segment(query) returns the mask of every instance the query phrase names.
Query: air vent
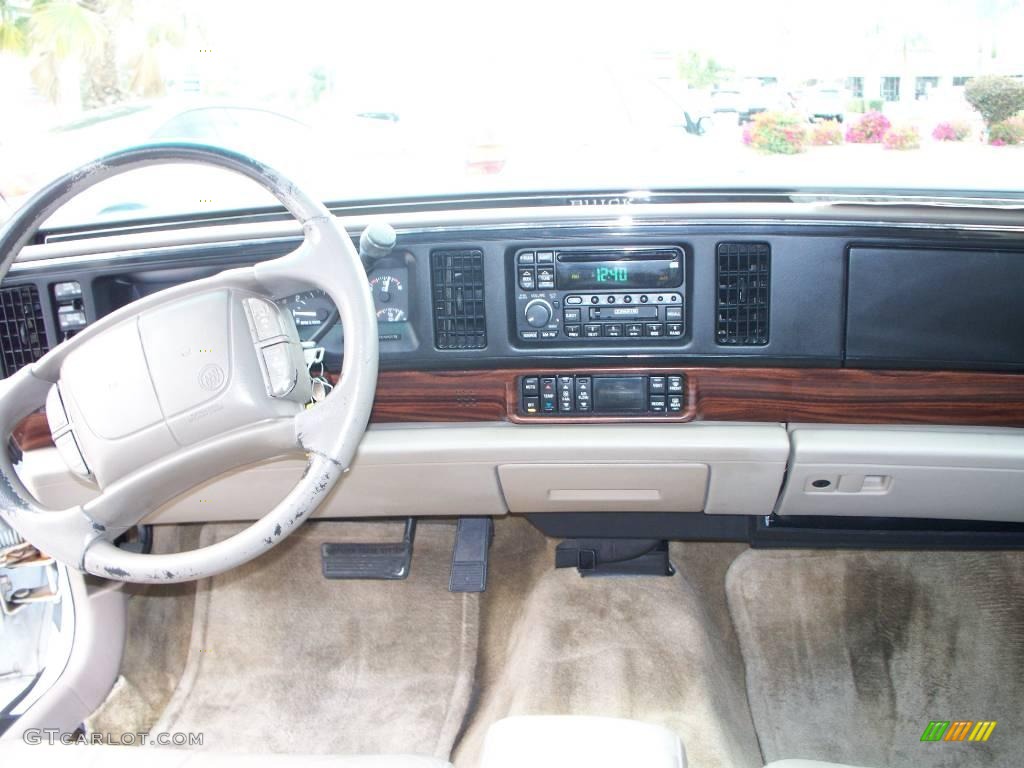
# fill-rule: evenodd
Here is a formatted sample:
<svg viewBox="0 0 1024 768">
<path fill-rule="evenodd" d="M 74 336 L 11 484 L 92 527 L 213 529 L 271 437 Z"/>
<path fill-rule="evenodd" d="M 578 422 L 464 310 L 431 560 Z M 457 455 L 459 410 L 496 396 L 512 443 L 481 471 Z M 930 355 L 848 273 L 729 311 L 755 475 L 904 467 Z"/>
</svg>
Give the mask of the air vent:
<svg viewBox="0 0 1024 768">
<path fill-rule="evenodd" d="M 43 318 L 43 313 L 37 289 L 32 285 L 0 289 L 0 348 L 2 348 L 2 361 L 3 375 L 11 375 L 24 366 L 41 358 L 48 350 Z"/>
<path fill-rule="evenodd" d="M 484 349 L 487 343 L 486 334 L 484 288 L 483 252 L 477 249 L 435 251 L 431 253 L 432 280 L 435 341 L 438 349 Z"/>
<path fill-rule="evenodd" d="M 720 345 L 762 346 L 767 344 L 769 339 L 770 247 L 767 243 L 742 242 L 722 243 L 717 244 L 717 277 L 718 291 L 716 305 L 716 342 Z"/>
</svg>

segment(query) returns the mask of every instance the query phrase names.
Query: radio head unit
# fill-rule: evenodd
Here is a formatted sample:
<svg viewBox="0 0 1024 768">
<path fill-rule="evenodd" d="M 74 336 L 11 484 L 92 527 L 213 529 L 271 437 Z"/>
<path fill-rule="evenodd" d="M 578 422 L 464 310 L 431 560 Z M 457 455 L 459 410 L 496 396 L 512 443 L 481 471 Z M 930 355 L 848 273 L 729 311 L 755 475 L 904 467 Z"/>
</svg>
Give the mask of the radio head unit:
<svg viewBox="0 0 1024 768">
<path fill-rule="evenodd" d="M 681 254 L 672 250 L 640 250 L 642 251 L 584 252 L 555 252 L 555 288 L 561 290 L 652 290 L 680 287 L 683 279 L 683 265 Z"/>
<path fill-rule="evenodd" d="M 520 249 L 512 256 L 515 276 L 510 303 L 514 305 L 517 340 L 524 342 L 602 342 L 616 344 L 633 344 L 637 342 L 671 343 L 681 341 L 685 335 L 686 260 L 684 247 L 675 245 L 599 248 Z"/>
</svg>

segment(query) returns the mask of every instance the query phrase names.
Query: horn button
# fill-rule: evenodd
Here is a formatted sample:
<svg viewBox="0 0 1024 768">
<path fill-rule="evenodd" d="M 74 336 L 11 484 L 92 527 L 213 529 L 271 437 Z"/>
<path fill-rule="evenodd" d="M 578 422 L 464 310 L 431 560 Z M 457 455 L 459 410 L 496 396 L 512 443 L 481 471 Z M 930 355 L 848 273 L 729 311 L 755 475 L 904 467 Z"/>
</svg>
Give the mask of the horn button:
<svg viewBox="0 0 1024 768">
<path fill-rule="evenodd" d="M 51 431 L 66 463 L 79 475 L 94 477 L 101 487 L 178 449 L 259 420 L 294 414 L 303 392 L 283 400 L 271 397 L 266 386 L 267 366 L 261 363 L 251 320 L 239 298 L 277 308 L 272 304 L 232 290 L 216 290 L 190 297 L 151 310 L 99 334 L 68 355 L 62 368 L 59 389 L 52 389 L 47 408 Z M 301 359 L 301 350 L 295 330 L 278 317 L 268 324 L 280 333 L 271 342 L 288 350 L 287 358 Z"/>
</svg>

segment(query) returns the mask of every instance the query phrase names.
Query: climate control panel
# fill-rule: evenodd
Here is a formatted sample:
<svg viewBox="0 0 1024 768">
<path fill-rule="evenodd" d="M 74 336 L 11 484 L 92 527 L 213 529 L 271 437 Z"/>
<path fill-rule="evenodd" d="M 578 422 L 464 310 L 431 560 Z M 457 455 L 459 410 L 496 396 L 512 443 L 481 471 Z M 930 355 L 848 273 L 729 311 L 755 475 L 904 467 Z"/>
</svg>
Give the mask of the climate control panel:
<svg viewBox="0 0 1024 768">
<path fill-rule="evenodd" d="M 519 397 L 518 410 L 522 416 L 575 416 L 652 417 L 681 416 L 686 409 L 686 377 L 681 373 L 633 374 L 555 374 L 529 374 L 519 377 L 517 387 Z"/>
<path fill-rule="evenodd" d="M 518 341 L 528 343 L 587 343 L 633 344 L 638 342 L 675 343 L 686 336 L 686 308 L 685 249 L 680 246 L 642 246 L 595 249 L 591 248 L 567 248 L 547 250 L 522 249 L 513 254 L 515 331 Z"/>
</svg>

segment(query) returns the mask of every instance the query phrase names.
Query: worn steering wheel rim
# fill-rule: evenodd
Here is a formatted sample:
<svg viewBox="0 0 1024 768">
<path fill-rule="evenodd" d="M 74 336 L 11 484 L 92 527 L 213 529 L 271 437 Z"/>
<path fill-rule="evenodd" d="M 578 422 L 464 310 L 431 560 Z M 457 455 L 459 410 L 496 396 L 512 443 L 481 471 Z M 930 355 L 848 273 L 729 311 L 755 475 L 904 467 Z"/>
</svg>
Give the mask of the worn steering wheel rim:
<svg viewBox="0 0 1024 768">
<path fill-rule="evenodd" d="M 303 227 L 304 243 L 285 256 L 162 291 L 126 306 L 97 321 L 35 362 L 0 382 L 0 516 L 35 546 L 69 565 L 101 577 L 130 582 L 159 583 L 188 581 L 215 575 L 252 559 L 280 542 L 310 516 L 350 465 L 367 424 L 375 390 L 379 355 L 375 309 L 360 259 L 347 233 L 325 206 L 268 166 L 237 152 L 198 144 L 153 144 L 114 153 L 65 175 L 35 194 L 0 230 L 0 281 L 5 277 L 20 252 L 53 213 L 79 193 L 108 178 L 152 165 L 191 163 L 218 167 L 250 178 L 276 197 Z M 5 444 L 15 424 L 42 405 L 69 354 L 120 324 L 137 321 L 145 312 L 213 291 L 272 299 L 311 288 L 322 288 L 337 306 L 343 325 L 345 353 L 340 381 L 326 400 L 291 417 L 265 421 L 205 441 L 194 449 L 177 452 L 170 466 L 148 466 L 108 486 L 97 500 L 63 510 L 46 509 L 34 499 L 17 477 Z M 170 554 L 149 555 L 121 550 L 111 543 L 134 515 L 133 525 L 163 503 L 198 483 L 183 488 L 175 485 L 175 473 L 215 471 L 208 479 L 238 466 L 300 450 L 308 455 L 307 469 L 298 483 L 277 506 L 235 536 L 207 547 Z M 131 493 L 134 487 L 145 488 L 148 505 L 136 506 Z M 103 511 L 117 524 L 99 522 Z"/>
</svg>

